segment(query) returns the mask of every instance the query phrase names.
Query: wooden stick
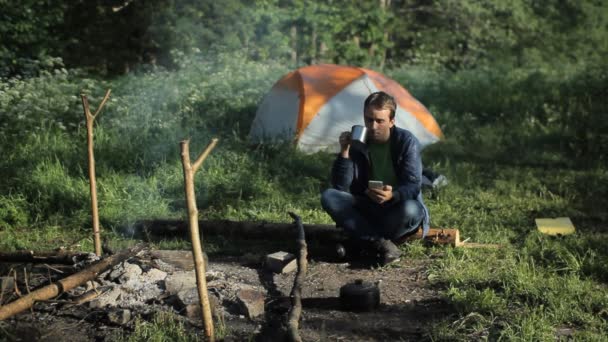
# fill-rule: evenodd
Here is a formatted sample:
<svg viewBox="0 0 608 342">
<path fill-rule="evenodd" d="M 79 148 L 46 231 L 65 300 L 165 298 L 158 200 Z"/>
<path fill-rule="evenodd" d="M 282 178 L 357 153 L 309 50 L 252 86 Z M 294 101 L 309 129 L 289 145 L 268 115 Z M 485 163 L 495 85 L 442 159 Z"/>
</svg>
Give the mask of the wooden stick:
<svg viewBox="0 0 608 342">
<path fill-rule="evenodd" d="M 24 272 L 24 281 L 26 288 L 26 289 L 29 295 L 31 292 L 29 287 L 27 271 L 25 267 L 23 268 Z"/>
<path fill-rule="evenodd" d="M 499 249 L 503 247 L 503 245 L 499 244 L 492 244 L 480 243 L 468 242 L 460 245 L 459 247 L 466 248 L 482 248 Z"/>
<path fill-rule="evenodd" d="M 73 305 L 80 305 L 88 302 L 92 300 L 109 291 L 111 287 L 107 286 L 99 289 L 95 288 L 90 290 L 79 296 L 75 297 L 72 301 L 68 301 L 68 303 L 66 304 Z"/>
<path fill-rule="evenodd" d="M 458 229 L 430 228 L 428 234 L 424 238 L 424 240 L 432 244 L 439 245 L 450 245 L 454 247 L 461 247 L 460 234 Z M 418 230 L 415 234 L 405 239 L 405 241 L 410 241 L 420 239 L 422 239 L 422 230 Z"/>
<path fill-rule="evenodd" d="M 49 269 L 61 274 L 62 274 L 66 273 L 58 269 L 47 264 L 44 264 L 44 266 L 45 266 Z"/>
<path fill-rule="evenodd" d="M 84 283 L 95 278 L 101 273 L 121 262 L 140 251 L 143 247 L 137 246 L 120 253 L 101 260 L 81 271 L 51 284 L 31 292 L 31 293 L 3 306 L 0 306 L 0 321 L 8 318 L 32 307 L 36 301 L 47 300 L 51 299 Z"/>
<path fill-rule="evenodd" d="M 294 224 L 298 230 L 298 237 L 297 241 L 299 246 L 299 251 L 297 263 L 298 267 L 297 273 L 294 280 L 294 284 L 290 295 L 292 302 L 292 306 L 290 309 L 288 316 L 288 336 L 290 341 L 300 342 L 301 338 L 299 334 L 299 323 L 302 307 L 301 299 L 302 285 L 307 272 L 307 247 L 304 228 L 301 218 L 294 213 L 288 213 L 294 220 Z"/>
<path fill-rule="evenodd" d="M 13 269 L 13 276 L 14 280 L 13 285 L 14 283 L 14 292 L 18 297 L 22 297 L 21 291 L 19 290 L 18 285 L 18 274 L 16 269 Z"/>
<path fill-rule="evenodd" d="M 85 94 L 81 94 L 81 97 L 86 121 L 87 133 L 87 143 L 90 187 L 92 217 L 94 241 L 94 248 L 96 256 L 101 256 L 102 251 L 100 234 L 99 217 L 96 186 L 95 165 L 93 145 L 93 128 L 95 119 L 105 104 L 112 90 L 108 89 L 101 103 L 94 114 L 91 114 L 88 100 Z"/>
<path fill-rule="evenodd" d="M 198 292 L 201 305 L 201 310 L 203 322 L 207 339 L 212 342 L 215 341 L 214 336 L 214 330 L 210 305 L 205 275 L 205 266 L 202 247 L 201 237 L 199 232 L 198 211 L 196 204 L 194 188 L 194 175 L 196 171 L 202 164 L 211 151 L 217 143 L 218 139 L 213 139 L 203 153 L 197 159 L 193 166 L 190 161 L 189 148 L 189 140 L 185 140 L 180 143 L 184 177 L 185 193 L 188 211 L 188 221 L 194 261 Z"/>
</svg>

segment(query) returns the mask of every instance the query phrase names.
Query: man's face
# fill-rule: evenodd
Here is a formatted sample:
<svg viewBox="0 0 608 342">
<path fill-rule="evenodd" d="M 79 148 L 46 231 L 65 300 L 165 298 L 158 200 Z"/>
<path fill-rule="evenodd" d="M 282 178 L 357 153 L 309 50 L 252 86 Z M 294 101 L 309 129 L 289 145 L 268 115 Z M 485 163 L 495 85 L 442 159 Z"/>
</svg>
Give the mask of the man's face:
<svg viewBox="0 0 608 342">
<path fill-rule="evenodd" d="M 380 109 L 371 107 L 365 108 L 364 117 L 365 125 L 368 130 L 368 137 L 372 143 L 383 143 L 388 141 L 390 136 L 390 130 L 394 125 L 395 120 L 390 118 L 390 109 Z"/>
</svg>

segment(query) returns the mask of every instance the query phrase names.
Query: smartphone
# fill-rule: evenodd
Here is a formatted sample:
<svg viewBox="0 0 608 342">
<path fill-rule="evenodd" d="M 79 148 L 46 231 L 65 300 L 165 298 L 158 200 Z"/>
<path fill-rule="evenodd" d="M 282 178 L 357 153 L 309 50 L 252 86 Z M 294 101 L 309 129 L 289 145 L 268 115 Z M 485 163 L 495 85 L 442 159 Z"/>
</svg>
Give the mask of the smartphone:
<svg viewBox="0 0 608 342">
<path fill-rule="evenodd" d="M 371 189 L 382 189 L 383 187 L 383 183 L 382 181 L 370 180 L 369 180 L 368 184 L 368 188 Z"/>
</svg>

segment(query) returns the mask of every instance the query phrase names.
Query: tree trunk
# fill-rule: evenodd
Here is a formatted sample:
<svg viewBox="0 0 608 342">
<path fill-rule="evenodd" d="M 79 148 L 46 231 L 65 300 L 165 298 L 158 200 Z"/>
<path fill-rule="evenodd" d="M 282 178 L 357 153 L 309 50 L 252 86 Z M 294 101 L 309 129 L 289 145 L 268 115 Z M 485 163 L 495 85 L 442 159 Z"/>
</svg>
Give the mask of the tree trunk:
<svg viewBox="0 0 608 342">
<path fill-rule="evenodd" d="M 379 68 L 382 69 L 384 68 L 386 62 L 387 52 L 388 48 L 384 48 L 381 53 Z M 389 42 L 389 37 L 388 32 L 384 32 L 384 42 L 387 43 Z"/>
<path fill-rule="evenodd" d="M 323 41 L 321 41 L 319 48 L 319 58 L 320 62 L 325 63 L 327 62 L 327 50 L 328 52 L 327 44 Z"/>
<path fill-rule="evenodd" d="M 316 27 L 313 26 L 311 36 L 311 60 L 310 64 L 316 64 L 317 62 L 317 32 Z"/>
<path fill-rule="evenodd" d="M 387 48 L 386 47 L 380 52 L 381 56 L 380 57 L 380 61 L 379 65 L 380 69 L 383 69 L 386 61 L 387 52 Z M 391 5 L 391 0 L 379 0 L 380 7 L 386 14 L 386 11 L 390 9 Z M 384 46 L 388 43 L 390 38 L 388 33 L 389 32 L 385 31 L 383 36 L 384 38 Z"/>
<path fill-rule="evenodd" d="M 291 47 L 292 45 L 291 54 L 291 61 L 292 65 L 296 65 L 298 60 L 298 55 L 297 46 L 298 48 L 297 39 L 297 27 L 296 25 L 292 25 L 290 29 Z"/>
</svg>

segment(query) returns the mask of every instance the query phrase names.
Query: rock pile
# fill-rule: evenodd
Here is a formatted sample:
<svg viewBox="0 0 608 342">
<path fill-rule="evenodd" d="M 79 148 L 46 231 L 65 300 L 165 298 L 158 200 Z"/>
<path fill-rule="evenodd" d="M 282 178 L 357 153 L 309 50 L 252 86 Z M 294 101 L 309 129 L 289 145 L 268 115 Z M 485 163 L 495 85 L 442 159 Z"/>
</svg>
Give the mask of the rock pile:
<svg viewBox="0 0 608 342">
<path fill-rule="evenodd" d="M 92 308 L 108 310 L 108 320 L 115 324 L 123 325 L 128 323 L 137 311 L 145 311 L 152 305 L 170 308 L 195 321 L 201 319 L 195 272 L 189 263 L 192 257 L 183 251 L 164 251 L 163 258 L 158 257 L 160 251 L 142 252 L 136 257 L 122 263 L 101 275 L 94 283 L 89 283 L 86 288 L 79 289 L 83 292 L 91 288 L 97 288 L 101 294 L 87 304 Z M 232 263 L 215 263 L 207 268 L 206 278 L 212 310 L 216 316 L 235 316 L 255 320 L 264 316 L 264 305 L 267 295 L 266 291 L 260 283 L 257 270 Z M 183 258 L 177 254 L 182 252 Z"/>
</svg>

